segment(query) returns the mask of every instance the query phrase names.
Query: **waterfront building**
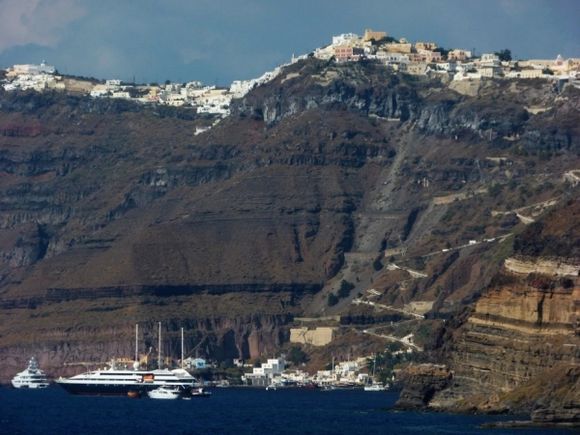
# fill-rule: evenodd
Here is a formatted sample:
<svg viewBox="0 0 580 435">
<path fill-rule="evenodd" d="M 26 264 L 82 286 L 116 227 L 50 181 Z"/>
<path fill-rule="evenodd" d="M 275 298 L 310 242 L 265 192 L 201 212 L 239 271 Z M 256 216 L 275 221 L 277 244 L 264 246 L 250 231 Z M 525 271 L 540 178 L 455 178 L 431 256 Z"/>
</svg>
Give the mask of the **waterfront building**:
<svg viewBox="0 0 580 435">
<path fill-rule="evenodd" d="M 286 363 L 283 357 L 272 359 L 268 359 L 266 363 L 262 363 L 260 367 L 254 367 L 252 373 L 245 374 L 242 379 L 251 385 L 256 386 L 267 386 L 271 384 L 274 378 L 279 378 L 283 373 Z"/>
</svg>

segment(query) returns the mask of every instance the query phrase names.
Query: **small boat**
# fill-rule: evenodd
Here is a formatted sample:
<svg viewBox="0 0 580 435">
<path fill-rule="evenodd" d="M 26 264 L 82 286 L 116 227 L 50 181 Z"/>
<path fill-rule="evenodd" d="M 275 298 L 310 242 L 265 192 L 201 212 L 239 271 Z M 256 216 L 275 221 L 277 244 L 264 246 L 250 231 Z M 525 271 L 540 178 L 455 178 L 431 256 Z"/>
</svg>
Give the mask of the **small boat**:
<svg viewBox="0 0 580 435">
<path fill-rule="evenodd" d="M 193 397 L 209 397 L 213 394 L 212 393 L 200 387 L 201 388 L 194 389 L 192 390 L 191 395 Z"/>
<path fill-rule="evenodd" d="M 128 391 L 127 396 L 130 398 L 140 398 L 141 396 L 140 392 L 138 391 L 130 390 L 132 391 Z"/>
<path fill-rule="evenodd" d="M 388 386 L 381 383 L 375 381 L 376 359 L 377 359 L 376 354 L 375 355 L 373 365 L 372 375 L 371 377 L 372 381 L 371 383 L 364 386 L 364 391 L 372 392 L 376 392 L 385 391 L 388 389 Z"/>
<path fill-rule="evenodd" d="M 336 386 L 332 385 L 326 385 L 322 387 L 322 390 L 325 391 L 333 391 L 337 389 Z"/>
<path fill-rule="evenodd" d="M 154 399 L 168 399 L 173 400 L 179 398 L 181 393 L 178 388 L 172 388 L 163 386 L 156 389 L 147 392 L 149 398 Z"/>
<path fill-rule="evenodd" d="M 22 388 L 37 389 L 49 387 L 49 383 L 45 374 L 42 370 L 40 370 L 36 359 L 33 357 L 29 360 L 27 368 L 23 371 L 18 373 L 11 381 L 13 388 Z"/>
<path fill-rule="evenodd" d="M 366 385 L 364 387 L 364 391 L 373 392 L 385 391 L 389 388 L 381 383 L 372 383 L 374 384 Z"/>
</svg>

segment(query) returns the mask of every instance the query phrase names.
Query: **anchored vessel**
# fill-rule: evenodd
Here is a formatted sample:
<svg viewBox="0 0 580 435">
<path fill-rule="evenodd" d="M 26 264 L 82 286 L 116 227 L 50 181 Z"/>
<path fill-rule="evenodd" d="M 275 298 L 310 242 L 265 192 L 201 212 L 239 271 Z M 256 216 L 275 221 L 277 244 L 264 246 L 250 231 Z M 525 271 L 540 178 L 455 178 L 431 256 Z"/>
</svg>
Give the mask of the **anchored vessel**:
<svg viewBox="0 0 580 435">
<path fill-rule="evenodd" d="M 147 393 L 149 398 L 156 399 L 170 399 L 170 400 L 179 398 L 181 394 L 180 390 L 176 388 L 163 387 L 159 387 L 158 389 L 152 390 Z"/>
<path fill-rule="evenodd" d="M 32 389 L 45 388 L 49 386 L 49 383 L 45 374 L 42 370 L 40 370 L 36 359 L 33 356 L 28 363 L 28 367 L 24 371 L 20 372 L 13 378 L 11 382 L 14 388 L 28 388 Z"/>
<path fill-rule="evenodd" d="M 113 395 L 128 395 L 135 392 L 141 394 L 163 387 L 178 388 L 183 395 L 190 394 L 194 386 L 195 378 L 183 369 L 160 369 L 147 371 L 143 370 L 130 370 L 124 369 L 116 370 L 113 363 L 108 370 L 99 370 L 91 371 L 68 378 L 60 378 L 55 382 L 72 394 Z"/>
<path fill-rule="evenodd" d="M 377 392 L 384 391 L 388 390 L 388 387 L 383 385 L 382 383 L 375 383 L 368 385 L 364 386 L 364 391 L 371 392 Z"/>
<path fill-rule="evenodd" d="M 116 369 L 114 360 L 111 364 L 109 369 L 91 371 L 68 378 L 60 378 L 55 382 L 72 394 L 103 395 L 126 395 L 131 397 L 140 396 L 150 391 L 164 387 L 179 391 L 181 395 L 190 396 L 195 383 L 195 378 L 183 368 L 173 369 L 140 370 L 138 359 L 138 325 L 136 325 L 135 336 L 135 360 L 134 369 Z M 161 322 L 159 322 L 159 349 L 161 349 Z M 161 352 L 158 352 L 158 367 L 161 367 Z"/>
</svg>

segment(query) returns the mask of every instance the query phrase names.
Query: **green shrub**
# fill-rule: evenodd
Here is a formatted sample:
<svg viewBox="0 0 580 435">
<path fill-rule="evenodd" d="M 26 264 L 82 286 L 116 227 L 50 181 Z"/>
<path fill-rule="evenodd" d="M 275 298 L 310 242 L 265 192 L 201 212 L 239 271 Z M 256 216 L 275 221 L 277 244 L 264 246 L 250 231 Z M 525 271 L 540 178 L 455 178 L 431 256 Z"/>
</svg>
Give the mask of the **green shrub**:
<svg viewBox="0 0 580 435">
<path fill-rule="evenodd" d="M 331 307 L 337 304 L 339 300 L 337 296 L 333 293 L 331 293 L 328 295 L 327 304 L 330 308 Z"/>
<path fill-rule="evenodd" d="M 344 280 L 342 280 L 338 292 L 338 297 L 341 298 L 345 298 L 349 296 L 352 289 L 355 288 L 355 285 L 348 281 Z"/>
</svg>

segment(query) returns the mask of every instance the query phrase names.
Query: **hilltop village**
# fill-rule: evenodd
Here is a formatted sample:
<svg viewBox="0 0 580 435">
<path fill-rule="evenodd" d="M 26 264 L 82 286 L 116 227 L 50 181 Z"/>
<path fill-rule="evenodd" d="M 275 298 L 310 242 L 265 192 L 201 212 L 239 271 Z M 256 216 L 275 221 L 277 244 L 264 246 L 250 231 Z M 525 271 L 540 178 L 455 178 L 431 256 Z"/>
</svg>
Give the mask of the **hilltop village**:
<svg viewBox="0 0 580 435">
<path fill-rule="evenodd" d="M 143 84 L 127 83 L 117 79 L 101 81 L 61 75 L 56 68 L 43 62 L 39 65 L 30 64 L 14 65 L 5 71 L 5 78 L 0 82 L 5 91 L 27 90 L 31 89 L 41 92 L 51 90 L 57 90 L 86 95 L 96 98 L 114 98 L 179 107 L 193 107 L 198 112 L 226 117 L 229 113 L 229 107 L 232 99 L 241 98 L 251 90 L 276 78 L 286 66 L 309 57 L 338 62 L 376 62 L 395 72 L 423 76 L 439 76 L 443 79 L 456 81 L 467 80 L 514 79 L 538 79 L 551 80 L 580 87 L 580 58 L 563 59 L 559 54 L 555 59 L 540 59 L 516 60 L 512 59 L 510 50 L 505 49 L 495 53 L 484 53 L 478 56 L 470 50 L 456 48 L 447 50 L 432 42 L 417 41 L 413 43 L 404 38 L 395 39 L 385 32 L 367 29 L 362 36 L 352 33 L 347 33 L 333 36 L 330 44 L 305 55 L 293 57 L 290 62 L 279 66 L 255 79 L 233 81 L 228 89 L 205 85 L 198 80 L 185 83 Z"/>
</svg>

